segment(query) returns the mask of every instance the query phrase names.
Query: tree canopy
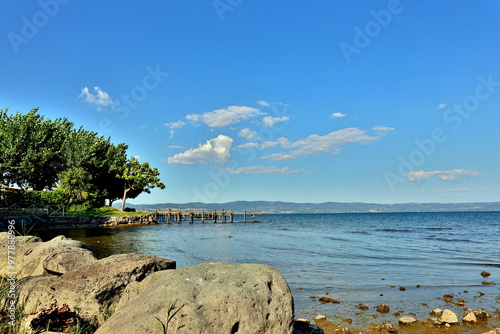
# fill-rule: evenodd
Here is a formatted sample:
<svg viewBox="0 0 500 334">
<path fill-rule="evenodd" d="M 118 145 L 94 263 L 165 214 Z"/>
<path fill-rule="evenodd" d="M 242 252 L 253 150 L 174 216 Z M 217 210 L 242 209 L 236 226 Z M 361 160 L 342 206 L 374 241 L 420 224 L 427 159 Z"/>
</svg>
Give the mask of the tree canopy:
<svg viewBox="0 0 500 334">
<path fill-rule="evenodd" d="M 43 190 L 52 190 L 56 188 L 66 194 L 67 204 L 93 203 L 94 206 L 103 205 L 106 199 L 112 204 L 114 200 L 123 198 L 122 210 L 126 198 L 134 198 L 143 192 L 149 193 L 150 189 L 156 187 L 165 188 L 164 184 L 160 182 L 158 170 L 150 167 L 147 162 L 139 163 L 136 158 L 127 158 L 128 145 L 122 143 L 115 145 L 110 139 L 100 136 L 95 132 L 85 130 L 81 127 L 77 129 L 66 117 L 54 120 L 47 119 L 38 113 L 38 109 L 34 109 L 25 114 L 18 112 L 9 115 L 8 110 L 0 110 L 0 181 L 6 185 L 16 185 L 22 189 Z"/>
</svg>

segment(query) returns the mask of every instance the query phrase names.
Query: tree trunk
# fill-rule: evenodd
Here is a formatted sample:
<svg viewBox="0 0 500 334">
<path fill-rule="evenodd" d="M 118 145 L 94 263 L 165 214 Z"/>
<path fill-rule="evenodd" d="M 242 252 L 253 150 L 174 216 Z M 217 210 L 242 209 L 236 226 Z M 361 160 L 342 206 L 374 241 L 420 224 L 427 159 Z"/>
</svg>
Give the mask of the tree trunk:
<svg viewBox="0 0 500 334">
<path fill-rule="evenodd" d="M 131 189 L 129 188 L 124 188 L 124 192 L 121 205 L 121 209 L 119 210 L 123 211 L 124 210 L 127 196 L 127 192 Z"/>
</svg>

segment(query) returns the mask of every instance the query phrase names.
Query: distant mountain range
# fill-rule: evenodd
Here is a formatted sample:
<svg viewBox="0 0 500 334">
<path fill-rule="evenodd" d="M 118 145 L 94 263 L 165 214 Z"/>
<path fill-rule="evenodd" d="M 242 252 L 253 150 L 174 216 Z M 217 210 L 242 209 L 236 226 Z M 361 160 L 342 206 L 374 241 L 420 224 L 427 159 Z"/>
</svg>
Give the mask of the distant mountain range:
<svg viewBox="0 0 500 334">
<path fill-rule="evenodd" d="M 346 203 L 342 202 L 308 203 L 300 203 L 273 201 L 237 201 L 225 203 L 209 203 L 211 204 L 197 202 L 181 204 L 171 203 L 147 204 L 127 204 L 128 207 L 139 209 L 165 209 L 169 208 L 188 209 L 192 208 L 195 209 L 220 210 L 222 209 L 240 212 L 247 210 L 247 212 L 280 214 L 283 213 L 355 213 L 378 212 L 440 212 L 463 211 L 500 211 L 500 202 L 457 203 L 412 203 L 390 204 L 361 203 L 357 202 Z"/>
</svg>

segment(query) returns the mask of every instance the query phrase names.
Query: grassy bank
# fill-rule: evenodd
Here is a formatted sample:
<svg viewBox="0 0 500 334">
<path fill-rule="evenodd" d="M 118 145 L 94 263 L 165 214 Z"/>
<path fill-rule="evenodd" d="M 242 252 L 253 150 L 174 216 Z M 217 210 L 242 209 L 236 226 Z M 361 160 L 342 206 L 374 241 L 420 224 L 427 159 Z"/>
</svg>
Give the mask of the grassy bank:
<svg viewBox="0 0 500 334">
<path fill-rule="evenodd" d="M 119 217 L 123 217 L 134 216 L 149 214 L 148 212 L 129 212 L 121 211 L 113 207 L 105 206 L 105 207 L 90 209 L 85 210 L 71 209 L 66 212 L 66 215 L 69 216 L 83 217 L 92 216 Z"/>
</svg>

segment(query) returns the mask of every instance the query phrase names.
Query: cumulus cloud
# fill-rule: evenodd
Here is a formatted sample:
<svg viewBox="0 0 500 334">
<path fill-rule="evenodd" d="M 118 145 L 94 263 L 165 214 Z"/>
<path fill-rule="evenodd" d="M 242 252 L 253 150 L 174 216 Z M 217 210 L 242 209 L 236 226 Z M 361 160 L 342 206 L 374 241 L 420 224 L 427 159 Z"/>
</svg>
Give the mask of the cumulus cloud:
<svg viewBox="0 0 500 334">
<path fill-rule="evenodd" d="M 440 104 L 436 107 L 439 109 L 443 109 L 447 107 L 447 104 L 443 103 Z"/>
<path fill-rule="evenodd" d="M 95 108 L 100 111 L 117 106 L 119 104 L 114 102 L 108 93 L 104 91 L 99 87 L 95 85 L 94 90 L 95 94 L 91 93 L 88 87 L 84 87 L 80 93 L 79 98 L 83 99 L 87 103 Z"/>
<path fill-rule="evenodd" d="M 298 170 L 287 167 L 280 168 L 272 166 L 249 166 L 245 167 L 241 167 L 233 169 L 229 168 L 220 169 L 231 174 L 286 174 L 303 173 L 307 173 L 307 171 L 303 169 Z"/>
<path fill-rule="evenodd" d="M 238 134 L 238 136 L 239 136 L 248 140 L 255 138 L 258 136 L 258 133 L 255 131 L 248 128 L 243 128 L 245 129 L 240 130 Z"/>
<path fill-rule="evenodd" d="M 270 103 L 266 101 L 262 100 L 258 101 L 257 103 L 262 106 L 269 107 L 270 105 Z"/>
<path fill-rule="evenodd" d="M 407 177 L 410 182 L 419 183 L 424 183 L 428 178 L 436 177 L 442 180 L 447 181 L 453 181 L 458 182 L 464 179 L 479 176 L 480 172 L 476 170 L 470 169 L 455 169 L 451 170 L 444 170 L 426 171 L 422 170 L 416 171 L 412 171 L 408 173 Z"/>
<path fill-rule="evenodd" d="M 381 138 L 380 134 L 376 136 L 371 136 L 365 133 L 367 132 L 357 128 L 346 128 L 336 131 L 330 132 L 329 134 L 321 136 L 322 135 L 313 134 L 303 139 L 292 142 L 283 137 L 278 139 L 279 144 L 284 148 L 289 150 L 288 152 L 271 154 L 261 157 L 265 159 L 278 160 L 285 160 L 300 157 L 304 157 L 317 154 L 338 154 L 342 145 L 350 143 L 363 144 L 371 143 Z"/>
<path fill-rule="evenodd" d="M 244 106 L 229 106 L 229 107 L 208 112 L 201 114 L 190 114 L 186 116 L 186 119 L 196 123 L 200 122 L 205 124 L 212 128 L 219 127 L 228 126 L 242 121 L 256 116 L 265 114 L 258 109 Z"/>
<path fill-rule="evenodd" d="M 183 146 L 175 145 L 169 145 L 168 148 L 175 149 L 184 149 L 184 148 Z"/>
<path fill-rule="evenodd" d="M 281 117 L 279 117 L 267 116 L 263 118 L 263 125 L 266 127 L 271 127 L 276 124 L 282 122 L 288 121 L 289 119 L 290 118 L 285 116 Z"/>
<path fill-rule="evenodd" d="M 231 157 L 231 148 L 234 140 L 230 137 L 225 135 L 218 135 L 218 137 L 207 140 L 206 143 L 202 144 L 195 148 L 191 148 L 181 153 L 176 154 L 172 157 L 167 158 L 168 164 L 194 165 L 213 164 L 224 164 L 228 163 Z"/>
<path fill-rule="evenodd" d="M 333 118 L 342 118 L 346 116 L 346 114 L 338 112 L 333 112 L 335 113 L 332 113 L 330 117 Z"/>
</svg>

